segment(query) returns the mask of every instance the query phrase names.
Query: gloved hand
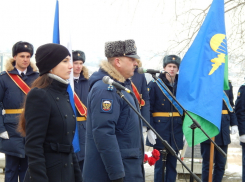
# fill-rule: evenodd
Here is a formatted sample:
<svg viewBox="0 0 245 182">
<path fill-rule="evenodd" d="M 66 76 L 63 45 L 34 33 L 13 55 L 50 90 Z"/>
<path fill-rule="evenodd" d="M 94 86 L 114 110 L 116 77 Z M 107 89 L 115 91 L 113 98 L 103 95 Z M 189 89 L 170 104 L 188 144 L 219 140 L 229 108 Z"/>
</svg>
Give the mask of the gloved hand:
<svg viewBox="0 0 245 182">
<path fill-rule="evenodd" d="M 144 125 L 142 130 L 144 134 L 147 130 L 147 127 L 145 126 Z"/>
<path fill-rule="evenodd" d="M 234 135 L 235 134 L 238 132 L 238 126 L 236 125 L 232 126 L 231 127 L 230 134 Z"/>
<path fill-rule="evenodd" d="M 240 136 L 240 141 L 243 143 L 245 143 L 245 134 Z"/>
<path fill-rule="evenodd" d="M 4 139 L 9 139 L 9 136 L 7 131 L 3 131 L 5 132 L 0 133 L 0 137 Z"/>
<path fill-rule="evenodd" d="M 147 133 L 147 135 L 149 142 L 153 145 L 157 144 L 156 143 L 156 138 L 157 138 L 155 134 L 155 132 L 154 134 L 152 130 L 148 130 Z"/>
<path fill-rule="evenodd" d="M 119 178 L 121 179 L 113 180 L 111 181 L 113 182 L 123 182 L 123 178 Z"/>
</svg>

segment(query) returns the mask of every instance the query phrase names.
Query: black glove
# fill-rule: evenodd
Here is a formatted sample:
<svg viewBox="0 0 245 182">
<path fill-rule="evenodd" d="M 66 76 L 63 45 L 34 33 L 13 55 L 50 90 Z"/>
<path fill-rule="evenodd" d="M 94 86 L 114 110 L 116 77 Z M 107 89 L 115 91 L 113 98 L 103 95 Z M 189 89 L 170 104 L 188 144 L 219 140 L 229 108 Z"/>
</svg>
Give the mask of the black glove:
<svg viewBox="0 0 245 182">
<path fill-rule="evenodd" d="M 119 178 L 121 179 L 113 180 L 111 181 L 113 182 L 123 182 L 123 178 Z"/>
</svg>

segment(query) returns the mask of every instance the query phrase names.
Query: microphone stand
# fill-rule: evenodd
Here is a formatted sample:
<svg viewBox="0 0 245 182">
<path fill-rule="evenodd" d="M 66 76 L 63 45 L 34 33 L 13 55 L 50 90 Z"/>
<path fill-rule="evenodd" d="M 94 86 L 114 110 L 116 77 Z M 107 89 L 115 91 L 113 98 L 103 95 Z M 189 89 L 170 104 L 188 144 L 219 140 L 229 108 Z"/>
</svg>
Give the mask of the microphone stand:
<svg viewBox="0 0 245 182">
<path fill-rule="evenodd" d="M 226 154 L 210 137 L 209 136 L 202 128 L 200 124 L 193 118 L 192 117 L 183 106 L 179 103 L 174 95 L 167 89 L 165 89 L 161 82 L 160 82 L 156 79 L 159 79 L 156 77 L 156 73 L 151 73 L 151 74 L 155 81 L 159 83 L 165 90 L 166 92 L 167 90 L 168 94 L 170 94 L 176 103 L 181 107 L 184 112 L 185 113 L 190 117 L 193 122 L 194 123 L 190 126 L 189 126 L 192 130 L 192 154 L 191 169 L 192 173 L 193 171 L 194 155 L 194 130 L 197 128 L 199 128 L 207 137 L 214 145 L 215 147 L 224 158 L 226 158 L 227 155 Z M 190 182 L 193 182 L 193 179 L 191 175 L 190 178 Z"/>
<path fill-rule="evenodd" d="M 127 103 L 134 111 L 144 122 L 148 127 L 149 128 L 153 131 L 160 140 L 167 150 L 180 161 L 181 164 L 188 170 L 191 175 L 197 182 L 201 182 L 201 179 L 192 172 L 185 164 L 176 154 L 173 148 L 169 145 L 167 141 L 162 139 L 162 138 L 155 130 L 144 118 L 134 107 L 125 97 L 120 91 L 117 87 L 117 93 L 121 98 L 127 102 Z"/>
</svg>

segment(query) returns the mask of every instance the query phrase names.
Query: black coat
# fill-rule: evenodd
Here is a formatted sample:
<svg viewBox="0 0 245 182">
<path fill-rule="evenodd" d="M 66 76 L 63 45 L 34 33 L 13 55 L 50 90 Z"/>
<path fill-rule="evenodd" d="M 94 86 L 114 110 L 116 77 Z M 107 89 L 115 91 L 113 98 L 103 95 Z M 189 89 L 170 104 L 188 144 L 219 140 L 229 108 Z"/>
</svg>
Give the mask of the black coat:
<svg viewBox="0 0 245 182">
<path fill-rule="evenodd" d="M 67 89 L 67 85 L 54 80 L 51 85 L 43 89 L 34 88 L 28 93 L 27 97 L 25 110 L 26 126 L 26 141 L 25 150 L 28 157 L 28 168 L 25 179 L 25 182 L 29 181 L 34 182 L 78 182 L 82 181 L 82 178 L 79 166 L 73 150 L 72 143 L 75 131 L 76 122 L 74 113 L 72 109 L 66 89 Z"/>
<path fill-rule="evenodd" d="M 0 74 L 0 133 L 7 131 L 9 136 L 9 139 L 4 139 L 0 138 L 0 152 L 21 158 L 25 158 L 25 153 L 24 148 L 25 144 L 25 140 L 19 133 L 16 129 L 19 122 L 19 114 L 8 114 L 2 115 L 2 109 L 19 109 L 23 107 L 23 103 L 24 99 L 26 96 L 24 92 L 18 87 L 5 71 Z M 38 73 L 34 71 L 32 67 L 28 66 L 26 74 L 22 79 L 29 87 L 38 76 Z M 16 68 L 8 72 L 11 74 L 19 75 L 19 74 Z"/>
</svg>

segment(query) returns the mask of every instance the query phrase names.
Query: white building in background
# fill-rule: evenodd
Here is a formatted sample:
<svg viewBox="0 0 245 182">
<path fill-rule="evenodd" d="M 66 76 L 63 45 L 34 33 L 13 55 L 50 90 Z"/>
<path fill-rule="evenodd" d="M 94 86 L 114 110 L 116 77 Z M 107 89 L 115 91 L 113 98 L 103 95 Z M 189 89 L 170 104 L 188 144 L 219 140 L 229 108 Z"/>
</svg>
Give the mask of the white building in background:
<svg viewBox="0 0 245 182">
<path fill-rule="evenodd" d="M 10 57 L 11 59 L 11 55 L 12 56 L 10 52 L 0 52 L 0 72 L 1 72 L 5 70 L 5 66 L 6 62 Z"/>
</svg>

